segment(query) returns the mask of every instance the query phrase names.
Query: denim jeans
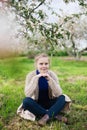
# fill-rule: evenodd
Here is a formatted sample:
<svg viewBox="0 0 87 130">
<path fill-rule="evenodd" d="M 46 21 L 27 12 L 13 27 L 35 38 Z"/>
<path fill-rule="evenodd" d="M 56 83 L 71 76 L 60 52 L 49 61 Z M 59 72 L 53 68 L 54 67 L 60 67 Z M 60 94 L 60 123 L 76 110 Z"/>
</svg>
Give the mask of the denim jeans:
<svg viewBox="0 0 87 130">
<path fill-rule="evenodd" d="M 38 101 L 36 101 L 33 99 L 29 97 L 26 97 L 23 101 L 23 108 L 26 110 L 28 110 L 37 116 L 42 116 L 46 114 L 48 114 L 51 119 L 52 117 L 58 115 L 60 111 L 64 108 L 65 104 L 66 104 L 65 97 L 64 95 L 60 95 L 58 98 L 50 99 L 49 102 L 45 102 L 45 103 L 44 105 L 42 100 L 42 103 L 38 103 Z"/>
</svg>

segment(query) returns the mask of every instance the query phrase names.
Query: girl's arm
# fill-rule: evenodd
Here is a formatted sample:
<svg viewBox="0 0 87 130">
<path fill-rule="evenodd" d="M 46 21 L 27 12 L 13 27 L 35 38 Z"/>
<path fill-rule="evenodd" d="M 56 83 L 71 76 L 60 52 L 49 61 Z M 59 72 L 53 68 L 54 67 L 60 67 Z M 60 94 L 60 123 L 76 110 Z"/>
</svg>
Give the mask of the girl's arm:
<svg viewBox="0 0 87 130">
<path fill-rule="evenodd" d="M 36 89 L 38 84 L 38 80 L 39 76 L 37 75 L 34 74 L 36 73 L 32 72 L 30 73 L 26 76 L 25 86 L 25 90 L 23 91 L 25 91 L 25 95 L 28 97 L 32 97 L 32 96 L 34 93 L 35 89 Z"/>
<path fill-rule="evenodd" d="M 50 74 L 50 77 L 48 81 L 49 85 L 50 89 L 51 87 L 52 93 L 56 96 L 58 96 L 62 94 L 62 90 L 59 83 L 58 78 L 56 74 L 54 72 L 50 71 L 49 76 Z"/>
</svg>

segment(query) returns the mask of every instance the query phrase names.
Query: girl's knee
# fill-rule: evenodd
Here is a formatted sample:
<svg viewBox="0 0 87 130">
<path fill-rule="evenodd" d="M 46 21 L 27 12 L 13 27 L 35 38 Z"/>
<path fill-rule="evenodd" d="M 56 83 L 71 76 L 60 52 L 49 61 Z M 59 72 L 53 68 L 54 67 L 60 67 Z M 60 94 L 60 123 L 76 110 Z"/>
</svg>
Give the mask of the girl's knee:
<svg viewBox="0 0 87 130">
<path fill-rule="evenodd" d="M 29 97 L 27 97 L 23 99 L 23 104 L 29 104 L 29 103 L 31 100 L 31 98 Z"/>
<path fill-rule="evenodd" d="M 65 96 L 64 95 L 60 95 L 59 98 L 61 99 L 65 99 Z"/>
</svg>

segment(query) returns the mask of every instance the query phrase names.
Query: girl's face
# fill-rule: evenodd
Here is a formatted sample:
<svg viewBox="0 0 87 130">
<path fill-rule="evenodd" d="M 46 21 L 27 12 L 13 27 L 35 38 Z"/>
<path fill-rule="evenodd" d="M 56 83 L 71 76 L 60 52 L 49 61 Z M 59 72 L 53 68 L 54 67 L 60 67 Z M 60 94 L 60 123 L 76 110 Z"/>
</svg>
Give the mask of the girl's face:
<svg viewBox="0 0 87 130">
<path fill-rule="evenodd" d="M 46 73 L 48 71 L 49 67 L 49 61 L 47 57 L 41 57 L 43 58 L 39 58 L 37 61 L 36 66 L 40 73 Z"/>
</svg>

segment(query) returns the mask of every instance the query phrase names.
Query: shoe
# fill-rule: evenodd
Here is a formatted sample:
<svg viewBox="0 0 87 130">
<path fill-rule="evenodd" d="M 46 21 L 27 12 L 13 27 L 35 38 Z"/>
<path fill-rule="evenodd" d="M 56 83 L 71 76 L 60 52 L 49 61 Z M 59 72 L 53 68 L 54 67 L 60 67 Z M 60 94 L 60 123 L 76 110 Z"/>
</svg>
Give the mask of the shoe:
<svg viewBox="0 0 87 130">
<path fill-rule="evenodd" d="M 50 115 L 46 114 L 38 121 L 38 123 L 40 126 L 44 126 L 47 122 L 49 120 L 49 116 Z"/>
<path fill-rule="evenodd" d="M 67 118 L 61 115 L 58 115 L 54 118 L 57 119 L 59 121 L 66 123 L 68 122 Z"/>
</svg>

